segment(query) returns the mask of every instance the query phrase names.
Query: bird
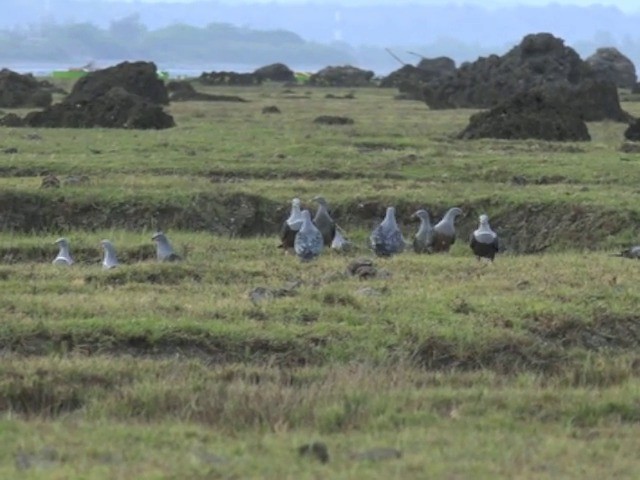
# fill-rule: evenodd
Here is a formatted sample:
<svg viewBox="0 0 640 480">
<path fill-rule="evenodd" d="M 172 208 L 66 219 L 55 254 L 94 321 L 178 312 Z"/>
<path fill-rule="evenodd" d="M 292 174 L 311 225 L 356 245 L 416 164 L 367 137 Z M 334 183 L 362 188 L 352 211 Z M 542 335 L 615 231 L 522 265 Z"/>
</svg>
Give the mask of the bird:
<svg viewBox="0 0 640 480">
<path fill-rule="evenodd" d="M 478 259 L 485 258 L 493 261 L 496 255 L 499 251 L 499 239 L 497 234 L 491 228 L 489 224 L 489 217 L 485 214 L 479 215 L 479 225 L 477 229 L 473 231 L 470 237 L 470 248 Z"/>
<path fill-rule="evenodd" d="M 336 233 L 336 226 L 335 222 L 330 215 L 328 211 L 328 205 L 324 197 L 320 196 L 316 196 L 312 200 L 318 204 L 318 208 L 312 221 L 322 234 L 325 247 L 326 246 L 330 246 Z"/>
<path fill-rule="evenodd" d="M 117 259 L 115 248 L 110 240 L 103 239 L 100 243 L 103 249 L 104 253 L 103 259 L 102 263 L 103 269 L 111 269 L 116 267 L 120 264 Z"/>
<path fill-rule="evenodd" d="M 312 222 L 310 214 L 308 210 L 304 210 L 301 212 L 303 221 L 302 225 L 296 234 L 294 242 L 294 249 L 297 256 L 303 261 L 310 261 L 319 255 L 323 249 L 324 243 L 322 234 L 318 228 Z"/>
<path fill-rule="evenodd" d="M 627 258 L 634 259 L 640 259 L 640 245 L 636 246 L 633 246 L 624 250 L 623 249 L 620 253 L 614 254 L 611 255 L 611 256 Z"/>
<path fill-rule="evenodd" d="M 157 243 L 156 244 L 157 259 L 161 262 L 167 262 L 180 261 L 181 257 L 177 254 L 176 254 L 166 236 L 162 231 L 158 231 L 150 238 Z"/>
<path fill-rule="evenodd" d="M 347 252 L 351 250 L 353 246 L 352 242 L 346 238 L 344 230 L 336 224 L 336 230 L 335 235 L 331 243 L 330 248 L 334 251 L 338 252 L 343 253 Z"/>
<path fill-rule="evenodd" d="M 431 223 L 429 213 L 423 209 L 419 209 L 411 216 L 420 220 L 420 225 L 418 231 L 414 236 L 413 243 L 414 251 L 417 253 L 432 253 L 432 248 L 434 229 Z"/>
<path fill-rule="evenodd" d="M 69 242 L 67 238 L 62 237 L 55 240 L 54 244 L 59 246 L 59 251 L 56 257 L 52 262 L 52 264 L 57 265 L 64 265 L 71 266 L 74 262 L 70 254 L 69 247 Z"/>
<path fill-rule="evenodd" d="M 291 209 L 289 217 L 282 224 L 280 231 L 280 238 L 281 242 L 278 248 L 282 248 L 286 251 L 293 248 L 296 234 L 302 225 L 301 202 L 299 198 L 293 198 L 291 202 Z"/>
<path fill-rule="evenodd" d="M 370 236 L 370 241 L 371 247 L 375 254 L 379 256 L 390 256 L 402 252 L 405 246 L 405 242 L 401 232 L 396 222 L 395 213 L 395 207 L 389 206 L 386 210 L 386 214 L 384 219 L 372 232 Z"/>
<path fill-rule="evenodd" d="M 456 217 L 462 213 L 461 209 L 457 207 L 453 207 L 447 211 L 442 219 L 434 227 L 433 237 L 431 245 L 432 252 L 448 252 L 450 248 L 455 242 L 455 226 L 454 224 Z"/>
</svg>

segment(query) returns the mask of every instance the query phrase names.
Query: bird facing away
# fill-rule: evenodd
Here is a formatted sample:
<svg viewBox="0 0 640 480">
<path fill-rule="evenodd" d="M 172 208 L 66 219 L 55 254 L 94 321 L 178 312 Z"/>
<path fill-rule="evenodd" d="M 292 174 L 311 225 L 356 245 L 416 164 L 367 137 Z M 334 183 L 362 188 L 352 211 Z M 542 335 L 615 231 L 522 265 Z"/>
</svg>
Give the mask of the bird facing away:
<svg viewBox="0 0 640 480">
<path fill-rule="evenodd" d="M 479 227 L 470 235 L 470 246 L 477 259 L 486 258 L 493 261 L 499 250 L 499 239 L 496 233 L 491 228 L 489 224 L 489 217 L 483 213 L 479 218 Z"/>
<path fill-rule="evenodd" d="M 623 250 L 619 253 L 615 254 L 612 254 L 612 256 L 627 258 L 636 259 L 640 259 L 640 245 L 638 246 L 634 246 L 627 249 Z"/>
<path fill-rule="evenodd" d="M 432 247 L 434 230 L 430 220 L 430 216 L 426 210 L 420 209 L 415 212 L 412 216 L 420 220 L 420 225 L 418 231 L 414 236 L 413 243 L 414 251 L 417 253 L 432 253 Z"/>
<path fill-rule="evenodd" d="M 56 257 L 52 262 L 52 264 L 57 265 L 64 265 L 71 266 L 74 262 L 70 254 L 69 247 L 69 242 L 65 237 L 61 237 L 54 242 L 55 245 L 58 245 L 59 251 Z"/>
<path fill-rule="evenodd" d="M 336 231 L 330 247 L 334 251 L 342 253 L 347 252 L 351 250 L 353 246 L 352 242 L 346 238 L 344 230 L 336 224 Z"/>
<path fill-rule="evenodd" d="M 176 254 L 166 236 L 162 231 L 158 231 L 150 238 L 157 243 L 156 244 L 157 260 L 161 262 L 169 262 L 178 261 L 182 258 L 177 254 Z"/>
<path fill-rule="evenodd" d="M 462 212 L 461 208 L 453 207 L 447 211 L 443 218 L 434 227 L 433 238 L 431 247 L 433 252 L 448 252 L 450 248 L 455 242 L 455 220 Z"/>
<path fill-rule="evenodd" d="M 294 198 L 291 203 L 291 209 L 289 217 L 282 224 L 280 231 L 280 238 L 281 242 L 278 248 L 282 248 L 286 251 L 293 248 L 296 234 L 302 225 L 301 202 L 299 198 Z"/>
<path fill-rule="evenodd" d="M 330 215 L 328 211 L 328 205 L 324 197 L 320 196 L 317 196 L 312 199 L 318 204 L 318 208 L 314 217 L 313 222 L 322 234 L 325 247 L 326 246 L 330 246 L 336 233 L 336 226 L 335 222 Z"/>
<path fill-rule="evenodd" d="M 110 241 L 105 239 L 100 242 L 104 254 L 102 264 L 103 269 L 111 269 L 116 267 L 120 264 L 117 259 L 115 248 Z"/>
<path fill-rule="evenodd" d="M 294 243 L 294 249 L 297 256 L 303 261 L 309 261 L 318 256 L 321 252 L 324 245 L 322 233 L 320 231 L 312 222 L 310 214 L 308 210 L 303 210 L 302 213 L 303 223 L 296 235 Z"/>
<path fill-rule="evenodd" d="M 387 207 L 384 220 L 373 230 L 370 236 L 370 241 L 371 247 L 375 254 L 379 256 L 390 256 L 402 252 L 405 246 L 405 242 L 401 232 L 397 224 L 395 216 L 395 207 Z"/>
</svg>

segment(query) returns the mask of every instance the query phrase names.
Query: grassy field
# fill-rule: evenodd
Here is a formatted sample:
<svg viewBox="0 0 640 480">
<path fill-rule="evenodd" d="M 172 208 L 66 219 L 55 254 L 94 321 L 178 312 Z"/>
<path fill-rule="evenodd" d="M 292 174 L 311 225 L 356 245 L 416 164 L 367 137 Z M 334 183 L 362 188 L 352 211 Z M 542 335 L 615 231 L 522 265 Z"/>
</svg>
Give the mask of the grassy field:
<svg viewBox="0 0 640 480">
<path fill-rule="evenodd" d="M 609 256 L 639 239 L 640 154 L 620 151 L 625 125 L 607 122 L 589 124 L 592 142 L 572 143 L 455 140 L 472 111 L 429 111 L 422 103 L 393 100 L 394 90 L 357 89 L 354 99 L 327 99 L 326 94 L 344 95 L 348 90 L 266 87 L 210 89 L 206 91 L 244 96 L 250 103 L 182 103 L 169 106 L 178 126 L 166 132 L 0 128 L 0 478 L 54 479 L 223 478 L 360 479 L 635 478 L 640 470 L 640 299 L 638 262 Z M 375 259 L 380 276 L 364 281 L 346 274 L 347 264 L 359 256 L 369 256 L 365 238 L 388 204 L 396 205 L 406 238 L 416 231 L 409 214 L 423 206 L 438 218 L 449 206 L 461 206 L 460 238 L 448 255 L 420 256 L 410 252 L 388 259 Z M 278 250 L 276 233 L 294 195 L 308 205 L 317 194 L 326 196 L 336 219 L 356 245 L 349 256 L 328 252 L 306 265 Z M 508 247 L 492 265 L 475 261 L 464 240 L 485 211 Z M 187 260 L 179 264 L 157 265 L 150 234 L 160 226 Z M 101 270 L 99 239 L 111 238 L 124 265 L 107 273 Z M 51 266 L 60 234 L 69 237 L 76 264 L 67 270 Z M 348 126 L 317 126 L 312 119 L 324 114 L 352 116 L 356 123 Z M 321 441 L 328 449 L 329 461 L 299 453 L 299 447 Z M 61 189 L 40 189 L 42 174 L 55 173 L 63 182 Z M 248 294 L 259 286 L 281 293 L 253 303 Z M 282 115 L 262 115 L 262 106 L 278 105 Z M 640 103 L 626 102 L 623 108 L 640 116 Z M 89 182 L 76 184 L 66 177 L 84 175 Z"/>
</svg>

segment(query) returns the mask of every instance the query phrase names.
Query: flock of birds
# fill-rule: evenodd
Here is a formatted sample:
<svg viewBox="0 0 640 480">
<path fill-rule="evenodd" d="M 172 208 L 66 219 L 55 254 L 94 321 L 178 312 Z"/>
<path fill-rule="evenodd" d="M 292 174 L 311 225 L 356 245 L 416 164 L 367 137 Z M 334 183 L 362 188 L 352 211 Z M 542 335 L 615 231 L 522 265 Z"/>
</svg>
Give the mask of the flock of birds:
<svg viewBox="0 0 640 480">
<path fill-rule="evenodd" d="M 281 247 L 287 251 L 292 250 L 303 261 L 308 261 L 317 257 L 326 246 L 335 250 L 347 250 L 350 245 L 342 230 L 330 216 L 326 200 L 321 195 L 312 199 L 319 205 L 312 220 L 309 210 L 302 210 L 300 198 L 294 198 L 291 203 L 291 211 L 289 217 L 283 222 L 280 232 Z M 412 217 L 419 219 L 420 225 L 413 238 L 412 246 L 415 253 L 430 253 L 447 252 L 456 240 L 455 220 L 463 212 L 459 207 L 452 207 L 437 224 L 432 225 L 429 213 L 423 209 L 416 211 Z M 386 215 L 379 225 L 371 232 L 369 239 L 370 247 L 376 255 L 386 257 L 401 253 L 411 245 L 405 240 L 396 220 L 395 207 L 391 206 L 386 209 Z M 475 256 L 493 261 L 500 248 L 500 241 L 497 234 L 491 229 L 488 216 L 484 214 L 479 216 L 479 226 L 470 236 L 469 245 Z"/>
<path fill-rule="evenodd" d="M 351 246 L 342 229 L 338 226 L 329 213 L 326 200 L 321 195 L 312 199 L 318 204 L 318 208 L 312 220 L 309 210 L 302 210 L 300 198 L 292 199 L 290 214 L 281 227 L 279 247 L 289 251 L 293 250 L 302 261 L 309 261 L 317 257 L 325 247 L 340 251 L 348 251 Z M 455 207 L 448 210 L 440 222 L 434 225 L 431 224 L 429 213 L 423 209 L 416 211 L 412 217 L 420 219 L 420 225 L 413 239 L 412 247 L 416 253 L 435 253 L 448 251 L 456 239 L 455 220 L 462 212 L 460 208 Z M 384 219 L 371 233 L 369 239 L 371 248 L 376 255 L 388 257 L 402 252 L 409 246 L 397 225 L 394 207 L 388 207 Z M 469 244 L 476 257 L 493 260 L 500 248 L 498 236 L 490 227 L 488 216 L 483 214 L 479 220 L 479 227 L 471 235 Z M 158 231 L 151 238 L 156 244 L 156 254 L 158 261 L 165 262 L 178 261 L 182 258 L 175 252 L 167 237 L 162 231 Z M 69 240 L 63 237 L 54 242 L 60 249 L 52 264 L 71 266 L 75 262 L 71 256 Z M 111 269 L 119 265 L 115 247 L 111 241 L 105 239 L 100 242 L 103 251 L 102 268 Z"/>
<path fill-rule="evenodd" d="M 174 250 L 166 235 L 162 232 L 158 230 L 150 239 L 156 243 L 156 254 L 158 261 L 167 262 L 179 261 L 181 258 Z M 55 265 L 64 265 L 69 266 L 75 263 L 71 255 L 69 240 L 63 237 L 56 240 L 54 244 L 58 246 L 59 250 L 57 255 L 52 262 Z M 103 250 L 103 256 L 102 265 L 103 269 L 111 269 L 117 267 L 119 263 L 114 245 L 110 240 L 103 239 L 100 243 Z"/>
</svg>

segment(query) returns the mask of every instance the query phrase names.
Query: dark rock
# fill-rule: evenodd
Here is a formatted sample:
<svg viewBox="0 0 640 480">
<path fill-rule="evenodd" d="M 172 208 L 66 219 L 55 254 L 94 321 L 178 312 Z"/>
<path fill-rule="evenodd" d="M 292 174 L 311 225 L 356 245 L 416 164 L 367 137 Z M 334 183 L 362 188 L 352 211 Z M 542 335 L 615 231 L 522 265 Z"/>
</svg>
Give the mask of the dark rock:
<svg viewBox="0 0 640 480">
<path fill-rule="evenodd" d="M 624 133 L 624 136 L 627 140 L 636 142 L 640 141 L 640 118 L 631 123 Z"/>
<path fill-rule="evenodd" d="M 175 124 L 172 116 L 164 112 L 162 107 L 128 91 L 121 87 L 114 87 L 101 96 L 94 97 L 92 100 L 72 103 L 65 100 L 42 111 L 29 113 L 24 119 L 24 124 L 33 127 L 64 128 L 90 128 L 94 127 L 113 128 L 148 129 L 163 129 L 173 127 Z"/>
<path fill-rule="evenodd" d="M 32 74 L 23 75 L 12 71 L 8 69 L 2 69 L 0 72 L 0 107 L 13 108 L 22 108 L 45 107 L 51 104 L 52 100 L 51 92 L 45 90 Z"/>
<path fill-rule="evenodd" d="M 502 56 L 492 55 L 480 58 L 472 63 L 464 63 L 453 75 L 432 80 L 423 84 L 422 92 L 429 107 L 433 109 L 456 108 L 490 108 L 517 94 L 538 89 L 544 90 L 548 98 L 552 98 L 554 92 L 586 121 L 597 121 L 607 119 L 618 121 L 628 121 L 630 116 L 621 109 L 615 84 L 611 81 L 600 79 L 588 64 L 571 48 L 564 45 L 564 41 L 548 33 L 526 35 L 521 43 Z"/>
<path fill-rule="evenodd" d="M 41 187 L 39 188 L 60 188 L 61 183 L 59 179 L 54 175 L 53 174 L 49 174 L 45 176 L 44 176 L 41 182 Z"/>
<path fill-rule="evenodd" d="M 206 94 L 208 93 L 197 92 L 191 83 L 187 81 L 172 81 L 166 86 L 170 93 L 170 101 L 174 102 L 179 101 L 217 101 L 240 102 L 246 102 L 248 101 L 238 96 L 222 95 Z"/>
<path fill-rule="evenodd" d="M 526 139 L 531 138 L 552 141 L 589 141 L 590 137 L 586 124 L 566 103 L 559 103 L 557 98 L 550 100 L 543 92 L 535 91 L 517 95 L 488 111 L 478 113 L 471 116 L 469 125 L 457 136 L 463 139 L 492 138 L 509 139 Z"/>
<path fill-rule="evenodd" d="M 373 260 L 366 258 L 359 258 L 349 263 L 347 267 L 347 273 L 352 276 L 359 277 L 357 278 L 363 279 L 376 278 L 378 271 L 374 264 Z"/>
<path fill-rule="evenodd" d="M 279 114 L 281 113 L 280 109 L 276 106 L 274 105 L 270 105 L 272 106 L 266 106 L 262 108 L 262 113 L 265 114 Z"/>
<path fill-rule="evenodd" d="M 348 117 L 336 116 L 325 115 L 314 118 L 314 123 L 332 125 L 346 125 L 353 124 L 354 120 Z"/>
<path fill-rule="evenodd" d="M 591 67 L 598 77 L 598 78 L 611 81 L 615 83 L 617 87 L 624 88 L 634 88 L 637 79 L 635 66 L 632 61 L 614 47 L 608 47 L 604 48 L 598 48 L 595 53 L 585 60 Z"/>
<path fill-rule="evenodd" d="M 323 463 L 328 463 L 329 459 L 329 454 L 328 449 L 325 443 L 321 442 L 312 442 L 312 443 L 303 445 L 298 448 L 298 453 L 300 456 L 313 458 Z"/>
<path fill-rule="evenodd" d="M 14 147 L 9 147 L 2 150 L 2 153 L 7 154 L 14 154 L 18 153 L 18 149 Z"/>
<path fill-rule="evenodd" d="M 69 96 L 65 99 L 65 103 L 72 104 L 84 104 L 104 95 L 115 87 L 119 87 L 148 101 L 158 104 L 169 104 L 168 93 L 164 83 L 158 76 L 157 67 L 153 62 L 126 62 L 107 68 L 90 72 L 76 82 Z"/>
<path fill-rule="evenodd" d="M 624 153 L 632 153 L 636 154 L 640 153 L 640 143 L 635 142 L 631 141 L 632 142 L 625 142 L 620 146 L 619 150 Z"/>
<path fill-rule="evenodd" d="M 247 86 L 258 85 L 262 83 L 262 78 L 252 73 L 242 73 L 222 71 L 219 72 L 213 71 L 211 72 L 203 72 L 198 79 L 199 82 L 205 85 L 220 85 L 243 86 Z"/>
<path fill-rule="evenodd" d="M 294 72 L 289 67 L 282 63 L 275 63 L 257 69 L 252 73 L 262 81 L 289 82 L 295 82 L 296 80 Z"/>
<path fill-rule="evenodd" d="M 318 86 L 353 87 L 357 87 L 370 86 L 372 78 L 374 77 L 374 72 L 347 65 L 348 66 L 328 66 L 309 77 L 308 84 Z"/>
</svg>

